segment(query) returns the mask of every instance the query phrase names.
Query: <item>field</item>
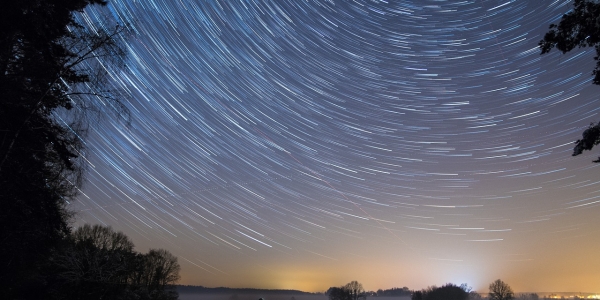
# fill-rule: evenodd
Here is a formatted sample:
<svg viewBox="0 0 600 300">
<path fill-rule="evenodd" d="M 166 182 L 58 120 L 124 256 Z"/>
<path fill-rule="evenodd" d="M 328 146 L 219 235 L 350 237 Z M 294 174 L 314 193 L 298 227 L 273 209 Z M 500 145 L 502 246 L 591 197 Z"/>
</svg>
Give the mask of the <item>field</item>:
<svg viewBox="0 0 600 300">
<path fill-rule="evenodd" d="M 288 294 L 290 295 L 282 294 L 277 295 L 251 294 L 235 294 L 237 295 L 219 293 L 219 294 L 190 293 L 189 293 L 179 293 L 179 300 L 257 300 L 261 298 L 265 300 L 328 300 L 327 295 L 308 295 Z M 410 300 L 410 297 L 370 297 L 367 299 L 386 300 Z"/>
</svg>

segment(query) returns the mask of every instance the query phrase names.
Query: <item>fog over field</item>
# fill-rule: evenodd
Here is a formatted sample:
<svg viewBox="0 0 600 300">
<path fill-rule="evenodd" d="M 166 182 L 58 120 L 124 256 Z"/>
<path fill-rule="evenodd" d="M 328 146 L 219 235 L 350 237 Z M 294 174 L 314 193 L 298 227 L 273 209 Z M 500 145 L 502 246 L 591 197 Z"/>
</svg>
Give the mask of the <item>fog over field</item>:
<svg viewBox="0 0 600 300">
<path fill-rule="evenodd" d="M 261 298 L 265 300 L 328 300 L 328 296 L 323 294 L 321 295 L 304 295 L 290 294 L 272 295 L 250 294 L 234 294 L 238 296 L 234 298 L 234 295 L 220 294 L 187 293 L 179 293 L 179 300 L 257 300 Z M 379 300 L 410 300 L 410 297 L 373 297 Z"/>
</svg>

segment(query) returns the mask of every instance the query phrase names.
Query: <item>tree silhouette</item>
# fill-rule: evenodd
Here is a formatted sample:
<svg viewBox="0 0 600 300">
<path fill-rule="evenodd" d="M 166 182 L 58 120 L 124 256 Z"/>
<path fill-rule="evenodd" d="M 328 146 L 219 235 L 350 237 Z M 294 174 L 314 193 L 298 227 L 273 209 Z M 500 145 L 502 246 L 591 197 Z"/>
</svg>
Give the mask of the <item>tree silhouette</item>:
<svg viewBox="0 0 600 300">
<path fill-rule="evenodd" d="M 351 282 L 347 284 L 342 288 L 348 292 L 350 298 L 348 299 L 353 300 L 366 299 L 366 296 L 365 291 L 361 283 L 360 283 L 356 281 L 351 281 Z"/>
<path fill-rule="evenodd" d="M 329 300 L 364 300 L 367 298 L 366 293 L 363 287 L 358 281 L 352 281 L 341 287 L 331 287 L 327 290 L 326 294 L 328 294 Z"/>
<path fill-rule="evenodd" d="M 563 16 L 558 25 L 551 24 L 549 30 L 539 44 L 542 54 L 548 53 L 555 47 L 564 54 L 576 48 L 589 47 L 595 47 L 596 53 L 594 60 L 596 60 L 596 66 L 592 73 L 593 77 L 593 84 L 600 85 L 600 2 L 589 0 L 575 0 L 573 10 Z M 576 156 L 580 154 L 585 150 L 590 150 L 600 143 L 600 122 L 596 124 L 592 123 L 582 134 L 582 138 L 576 141 L 572 156 Z M 600 162 L 600 157 L 593 162 Z"/>
<path fill-rule="evenodd" d="M 342 287 L 330 287 L 326 293 L 327 293 L 329 300 L 350 300 L 350 296 L 349 292 Z"/>
<path fill-rule="evenodd" d="M 425 300 L 423 291 L 413 291 L 412 295 L 411 296 L 411 300 Z"/>
<path fill-rule="evenodd" d="M 121 251 L 132 252 L 134 247 L 133 243 L 126 235 L 121 232 L 116 232 L 109 226 L 93 225 L 85 224 L 71 233 L 71 237 L 75 243 L 90 242 L 95 248 L 104 249 L 110 251 Z"/>
<path fill-rule="evenodd" d="M 466 300 L 469 298 L 469 294 L 470 288 L 468 288 L 466 284 L 460 286 L 450 283 L 448 283 L 440 287 L 433 286 L 423 290 L 419 291 L 413 291 L 411 298 L 413 300 Z"/>
<path fill-rule="evenodd" d="M 514 299 L 514 293 L 508 284 L 499 279 L 496 280 L 489 285 L 489 296 L 488 296 L 490 300 L 510 300 Z"/>
<path fill-rule="evenodd" d="M 69 218 L 71 214 L 65 208 L 67 201 L 74 198 L 82 181 L 83 166 L 78 158 L 83 149 L 81 137 L 86 127 L 84 115 L 77 115 L 75 111 L 86 113 L 92 110 L 95 102 L 89 95 L 97 96 L 118 111 L 123 111 L 123 104 L 115 94 L 108 91 L 102 84 L 105 73 L 98 60 L 105 62 L 111 60 L 120 66 L 125 53 L 115 36 L 122 34 L 125 27 L 114 27 L 113 31 L 108 30 L 89 31 L 75 20 L 74 14 L 91 4 L 106 5 L 105 0 L 22 0 L 3 3 L 0 15 L 0 254 L 0 299 L 26 298 L 43 299 L 45 270 L 50 256 L 69 233 Z"/>
<path fill-rule="evenodd" d="M 380 289 L 377 290 L 376 295 L 382 297 L 387 297 L 404 296 L 408 296 L 412 295 L 408 287 L 404 287 L 402 288 L 393 288 L 384 290 Z"/>
<path fill-rule="evenodd" d="M 127 236 L 108 227 L 97 225 L 85 225 L 75 230 L 70 236 L 68 245 L 59 250 L 52 258 L 52 267 L 56 270 L 56 274 L 51 281 L 53 287 L 50 294 L 56 299 L 131 299 L 164 300 L 177 299 L 178 295 L 174 288 L 174 284 L 179 278 L 180 267 L 175 256 L 165 250 L 159 249 L 152 249 L 146 254 L 137 253 L 133 250 L 134 246 Z"/>
<path fill-rule="evenodd" d="M 144 284 L 151 296 L 158 295 L 166 295 L 176 299 L 177 295 L 174 288 L 174 284 L 180 279 L 179 275 L 180 267 L 177 261 L 177 258 L 167 251 L 162 249 L 151 249 L 148 254 L 145 255 L 144 260 L 145 264 L 144 269 Z"/>
</svg>

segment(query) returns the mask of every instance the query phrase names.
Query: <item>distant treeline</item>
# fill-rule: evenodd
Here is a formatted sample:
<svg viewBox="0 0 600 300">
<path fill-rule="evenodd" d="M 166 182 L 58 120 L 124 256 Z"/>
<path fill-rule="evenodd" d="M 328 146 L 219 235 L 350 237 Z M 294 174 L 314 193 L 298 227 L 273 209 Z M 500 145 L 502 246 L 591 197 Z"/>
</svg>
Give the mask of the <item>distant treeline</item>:
<svg viewBox="0 0 600 300">
<path fill-rule="evenodd" d="M 408 287 L 399 288 L 395 287 L 394 288 L 382 290 L 382 289 L 377 290 L 377 291 L 370 295 L 368 296 L 387 297 L 394 297 L 411 296 L 411 292 Z"/>
<path fill-rule="evenodd" d="M 198 294 L 252 294 L 275 295 L 312 295 L 316 294 L 297 290 L 281 290 L 277 289 L 273 290 L 269 289 L 236 288 L 219 287 L 213 288 L 205 287 L 201 286 L 183 285 L 177 285 L 176 288 L 179 293 L 184 294 L 192 294 L 190 293 Z"/>
<path fill-rule="evenodd" d="M 182 294 L 256 294 L 267 295 L 321 295 L 324 293 L 314 293 L 297 290 L 265 289 L 241 288 L 233 288 L 221 287 L 211 288 L 202 286 L 186 285 L 176 285 L 176 290 Z M 365 292 L 372 297 L 402 297 L 411 296 L 411 292 L 408 287 L 399 288 L 395 287 L 390 289 L 380 289 L 376 291 Z"/>
</svg>

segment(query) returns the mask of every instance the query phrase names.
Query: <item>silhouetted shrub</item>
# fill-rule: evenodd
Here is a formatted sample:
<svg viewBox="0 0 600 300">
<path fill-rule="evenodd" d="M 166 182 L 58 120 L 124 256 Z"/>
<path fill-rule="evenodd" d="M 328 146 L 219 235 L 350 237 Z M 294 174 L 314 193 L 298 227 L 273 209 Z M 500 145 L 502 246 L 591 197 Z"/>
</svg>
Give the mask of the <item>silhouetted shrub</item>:
<svg viewBox="0 0 600 300">
<path fill-rule="evenodd" d="M 449 283 L 440 287 L 433 286 L 423 290 L 419 291 L 414 291 L 411 298 L 413 300 L 468 300 L 470 294 L 465 290 L 463 286 L 459 286 Z"/>
</svg>

